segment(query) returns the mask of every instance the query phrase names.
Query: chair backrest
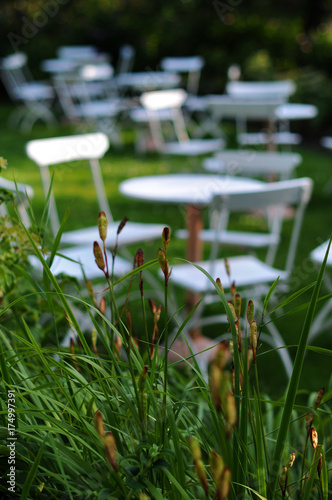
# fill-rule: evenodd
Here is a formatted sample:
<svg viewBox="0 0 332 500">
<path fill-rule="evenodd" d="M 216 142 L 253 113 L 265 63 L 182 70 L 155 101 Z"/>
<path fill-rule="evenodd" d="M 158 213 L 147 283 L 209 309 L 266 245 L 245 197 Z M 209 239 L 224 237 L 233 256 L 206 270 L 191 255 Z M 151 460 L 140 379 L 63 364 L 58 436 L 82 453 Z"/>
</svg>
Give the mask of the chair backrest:
<svg viewBox="0 0 332 500">
<path fill-rule="evenodd" d="M 310 199 L 313 185 L 313 181 L 309 178 L 300 178 L 276 182 L 267 183 L 247 194 L 238 194 L 216 195 L 211 202 L 211 211 L 215 213 L 216 211 L 220 214 L 218 223 L 215 225 L 216 235 L 224 229 L 224 225 L 225 213 L 236 212 L 246 212 L 258 210 L 272 210 L 273 217 L 272 226 L 272 231 L 276 234 L 280 234 L 283 220 L 285 207 L 293 206 L 295 210 L 292 233 L 290 238 L 287 256 L 284 270 L 290 272 L 293 266 L 296 253 L 297 245 L 305 209 Z M 216 255 L 216 248 L 218 239 L 216 236 L 216 244 L 212 250 L 213 255 Z M 272 243 L 274 247 L 272 251 L 276 252 L 276 242 Z"/>
<path fill-rule="evenodd" d="M 51 183 L 51 179 L 49 167 L 70 162 L 86 160 L 89 162 L 93 178 L 95 189 L 98 199 L 100 210 L 105 212 L 109 223 L 113 220 L 105 189 L 99 162 L 109 148 L 109 139 L 104 133 L 93 133 L 66 137 L 60 137 L 47 139 L 33 140 L 27 143 L 26 148 L 27 155 L 31 159 L 39 166 L 45 197 L 47 197 Z M 57 234 L 60 224 L 54 196 L 52 191 L 50 198 L 50 219 L 53 233 Z M 80 168 L 82 163 L 79 163 Z"/>
<path fill-rule="evenodd" d="M 187 74 L 187 81 L 186 90 L 191 94 L 197 94 L 200 80 L 201 71 L 205 63 L 204 59 L 200 56 L 191 56 L 189 57 L 167 57 L 161 60 L 160 66 L 164 71 Z"/>
<path fill-rule="evenodd" d="M 296 88 L 295 83 L 291 80 L 282 80 L 278 81 L 254 82 L 233 81 L 226 84 L 226 92 L 233 97 L 244 99 L 268 99 L 275 98 L 284 100 L 288 100 L 289 96 L 295 93 Z"/>
<path fill-rule="evenodd" d="M 247 150 L 226 150 L 216 153 L 214 157 L 206 158 L 203 162 L 203 166 L 205 170 L 215 173 L 230 175 L 269 177 L 274 176 L 281 180 L 285 180 L 291 177 L 294 170 L 302 161 L 302 156 L 296 153 Z"/>
<path fill-rule="evenodd" d="M 21 218 L 26 227 L 29 227 L 30 221 L 26 209 L 30 199 L 34 196 L 34 192 L 31 186 L 24 184 L 11 181 L 0 176 L 0 190 L 3 189 L 8 192 L 12 193 L 15 203 L 16 207 Z M 0 216 L 4 216 L 8 214 L 6 204 L 2 203 L 0 205 Z"/>
<path fill-rule="evenodd" d="M 179 142 L 188 141 L 188 136 L 184 119 L 181 108 L 187 97 L 187 93 L 182 89 L 173 89 L 171 90 L 165 90 L 146 92 L 141 95 L 140 100 L 142 105 L 146 110 L 149 122 L 152 138 L 157 149 L 162 150 L 165 143 L 163 132 L 160 120 L 158 118 L 158 111 L 166 110 L 167 109 L 171 111 L 172 120 L 176 136 Z"/>
<path fill-rule="evenodd" d="M 119 51 L 119 55 L 116 67 L 116 74 L 127 73 L 132 71 L 134 62 L 135 52 L 135 48 L 130 45 L 126 44 L 126 45 L 121 46 Z"/>
</svg>

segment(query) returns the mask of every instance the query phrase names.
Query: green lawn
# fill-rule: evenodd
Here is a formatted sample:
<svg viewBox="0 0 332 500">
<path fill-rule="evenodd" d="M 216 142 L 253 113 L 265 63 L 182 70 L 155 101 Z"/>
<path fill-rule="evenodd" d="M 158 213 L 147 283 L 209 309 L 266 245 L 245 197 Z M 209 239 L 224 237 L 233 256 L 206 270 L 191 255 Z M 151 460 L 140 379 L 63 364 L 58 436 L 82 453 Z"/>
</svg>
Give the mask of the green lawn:
<svg viewBox="0 0 332 500">
<path fill-rule="evenodd" d="M 102 161 L 102 168 L 107 191 L 115 220 L 126 216 L 133 220 L 141 220 L 145 222 L 160 222 L 170 226 L 172 230 L 185 226 L 184 210 L 162 204 L 151 205 L 126 199 L 117 192 L 120 181 L 133 176 L 184 171 L 201 171 L 199 160 L 188 160 L 161 157 L 157 154 L 137 155 L 134 149 L 134 136 L 132 130 L 127 130 L 124 135 L 126 141 L 122 150 L 111 148 Z M 296 149 L 303 157 L 303 162 L 297 171 L 297 175 L 311 177 L 314 181 L 314 192 L 305 217 L 294 270 L 295 279 L 298 288 L 314 281 L 317 275 L 316 271 L 308 260 L 309 252 L 322 241 L 327 239 L 331 231 L 331 213 L 330 202 L 332 194 L 331 153 L 319 147 L 307 147 L 305 143 Z M 2 173 L 5 177 L 29 184 L 34 188 L 35 194 L 32 205 L 38 218 L 44 207 L 42 187 L 38 167 L 25 156 L 25 145 L 27 141 L 33 139 L 71 134 L 76 131 L 67 125 L 50 128 L 37 124 L 29 134 L 25 135 L 6 127 L 7 118 L 12 108 L 3 106 L 0 113 L 3 124 L 0 155 L 8 160 L 8 169 Z M 98 213 L 98 205 L 90 190 L 90 174 L 88 169 L 76 170 L 67 167 L 60 170 L 55 178 L 55 189 L 60 217 L 71 206 L 67 229 L 96 224 Z M 314 391 L 327 384 L 330 376 L 330 359 L 311 353 L 307 355 L 307 369 L 300 387 Z M 268 390 L 272 386 L 277 395 L 283 389 L 285 380 L 277 356 L 273 353 L 265 356 L 264 380 L 262 380 L 262 390 Z M 277 321 L 277 326 L 288 344 L 297 344 L 304 318 L 304 311 Z M 170 256 L 185 256 L 185 243 L 173 239 L 170 250 Z M 289 233 L 290 224 L 286 222 L 277 260 L 277 264 L 282 260 Z M 315 343 L 328 348 L 332 348 L 332 337 L 326 331 Z M 155 258 L 159 244 L 147 246 L 146 252 L 147 258 Z M 215 336 L 220 333 L 220 328 L 208 329 L 207 334 Z M 309 299 L 308 293 L 297 304 Z M 242 224 L 243 220 L 239 219 L 234 224 Z M 271 365 L 272 358 L 276 363 Z M 233 248 L 226 251 L 232 252 Z"/>
</svg>

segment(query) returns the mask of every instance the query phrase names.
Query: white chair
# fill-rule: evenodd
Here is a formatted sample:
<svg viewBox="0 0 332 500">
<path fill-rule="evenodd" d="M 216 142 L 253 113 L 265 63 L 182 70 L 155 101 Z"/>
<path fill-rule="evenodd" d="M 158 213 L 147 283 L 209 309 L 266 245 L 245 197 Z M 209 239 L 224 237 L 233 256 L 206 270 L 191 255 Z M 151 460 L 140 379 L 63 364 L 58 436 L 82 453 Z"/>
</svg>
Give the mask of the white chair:
<svg viewBox="0 0 332 500">
<path fill-rule="evenodd" d="M 310 331 L 308 341 L 312 341 L 316 337 L 321 334 L 325 331 L 331 328 L 332 322 L 332 317 L 331 313 L 332 309 L 332 300 L 330 297 L 324 304 L 314 319 Z M 328 244 L 328 240 L 317 247 L 310 253 L 310 257 L 312 261 L 316 264 L 317 268 L 319 269 L 323 262 L 327 250 Z M 332 282 L 329 270 L 330 271 L 332 267 L 332 254 L 330 249 L 327 261 L 325 273 L 323 282 L 328 293 L 332 293 Z"/>
<path fill-rule="evenodd" d="M 307 178 L 302 178 L 266 184 L 264 189 L 260 188 L 248 195 L 238 194 L 234 195 L 230 194 L 215 197 L 212 203 L 212 210 L 218 210 L 221 215 L 219 223 L 214 230 L 215 237 L 212 244 L 210 260 L 195 263 L 205 269 L 214 279 L 219 278 L 225 290 L 229 290 L 231 283 L 235 282 L 237 290 L 242 291 L 242 295 L 254 299 L 256 304 L 259 299 L 264 297 L 271 284 L 279 277 L 280 282 L 287 282 L 292 269 L 305 208 L 310 199 L 312 188 L 312 180 Z M 292 233 L 289 243 L 285 266 L 281 268 L 276 268 L 251 255 L 245 255 L 228 258 L 230 278 L 227 274 L 224 259 L 217 258 L 220 243 L 219 234 L 222 229 L 224 212 L 241 211 L 261 210 L 274 207 L 276 229 L 275 234 L 280 234 L 283 218 L 284 207 L 290 205 L 296 207 Z M 204 274 L 191 264 L 173 265 L 172 272 L 169 283 L 186 289 L 192 292 L 203 294 L 205 303 L 209 302 L 211 298 L 211 292 L 214 302 L 217 296 L 213 286 Z M 284 345 L 282 338 L 273 323 L 268 323 L 267 327 L 273 336 L 265 336 L 261 337 L 278 349 Z M 279 349 L 279 353 L 289 376 L 293 367 L 287 349 Z M 275 253 L 277 246 L 277 241 L 271 241 L 270 249 Z M 196 321 L 201 311 L 194 316 L 193 326 L 205 323 Z M 209 323 L 211 318 L 206 318 Z"/>
<path fill-rule="evenodd" d="M 117 123 L 117 119 L 127 106 L 123 99 L 119 98 L 112 83 L 113 71 L 113 67 L 108 63 L 92 64 L 83 65 L 74 72 L 68 72 L 56 75 L 53 78 L 54 86 L 64 113 L 68 120 L 81 126 L 85 126 L 92 131 L 100 131 L 106 133 L 112 140 L 115 145 L 122 144 L 121 136 Z"/>
<path fill-rule="evenodd" d="M 288 180 L 295 168 L 302 160 L 301 156 L 295 153 L 271 152 L 248 150 L 226 150 L 216 153 L 215 157 L 210 157 L 203 160 L 203 165 L 204 169 L 214 174 L 249 176 L 278 180 Z M 219 227 L 218 240 L 221 244 L 226 245 L 238 246 L 247 250 L 252 249 L 269 248 L 266 257 L 266 261 L 269 265 L 273 264 L 277 247 L 280 237 L 279 224 L 274 217 L 279 213 L 275 211 L 275 207 L 267 207 L 267 209 L 259 212 L 259 217 L 265 217 L 266 231 L 262 232 L 228 230 L 228 224 L 230 213 L 224 209 L 223 216 L 223 224 Z M 201 241 L 211 243 L 215 242 L 216 236 L 215 226 L 220 217 L 212 213 L 210 217 L 211 223 L 211 228 L 202 230 L 199 235 Z M 175 235 L 181 239 L 187 239 L 188 235 L 188 230 L 178 230 Z"/>
<path fill-rule="evenodd" d="M 186 75 L 186 89 L 189 94 L 197 95 L 198 91 L 200 78 L 202 69 L 205 63 L 204 59 L 200 56 L 190 56 L 188 57 L 166 57 L 161 60 L 160 65 L 163 71 L 181 74 L 182 75 Z"/>
<path fill-rule="evenodd" d="M 82 168 L 82 160 L 88 160 L 91 169 L 95 191 L 99 203 L 100 211 L 104 211 L 108 220 L 108 229 L 107 244 L 108 248 L 114 248 L 117 240 L 117 229 L 120 222 L 114 222 L 105 189 L 99 162 L 109 148 L 109 139 L 105 134 L 99 133 L 81 135 L 29 141 L 26 147 L 27 155 L 39 166 L 45 195 L 47 198 L 51 183 L 49 167 L 70 162 L 73 167 Z M 119 246 L 134 244 L 145 242 L 160 238 L 164 226 L 160 224 L 148 224 L 128 221 L 119 238 Z M 98 230 L 96 226 L 64 232 L 61 239 L 62 244 L 81 245 L 90 245 L 90 249 L 94 240 L 99 240 Z M 52 230 L 55 237 L 59 229 L 60 225 L 55 199 L 52 191 L 50 195 L 49 215 Z"/>
<path fill-rule="evenodd" d="M 224 143 L 222 139 L 189 139 L 182 111 L 182 107 L 187 97 L 187 93 L 182 89 L 172 89 L 174 90 L 155 91 L 143 93 L 140 99 L 142 105 L 146 112 L 149 123 L 151 135 L 156 150 L 164 154 L 172 155 L 191 156 L 197 156 L 212 153 L 222 149 Z M 164 112 L 169 113 L 173 127 L 173 134 L 177 140 L 166 140 L 164 134 L 161 120 L 159 114 Z"/>
<path fill-rule="evenodd" d="M 204 169 L 212 173 L 219 173 L 225 175 L 237 175 L 253 177 L 262 177 L 266 179 L 285 180 L 291 178 L 296 168 L 302 161 L 302 156 L 296 153 L 282 152 L 259 151 L 246 149 L 240 149 L 238 150 L 226 150 L 218 152 L 212 157 L 204 159 L 202 163 Z"/>
<path fill-rule="evenodd" d="M 56 120 L 50 108 L 54 100 L 55 94 L 52 86 L 46 83 L 34 81 L 27 65 L 27 57 L 25 53 L 18 52 L 2 59 L 0 65 L 0 71 L 1 77 L 8 94 L 14 102 L 20 103 L 20 107 L 11 115 L 9 122 L 12 127 L 20 126 L 22 131 L 27 132 L 31 129 L 35 122 L 39 119 L 48 124 L 55 124 Z"/>
</svg>

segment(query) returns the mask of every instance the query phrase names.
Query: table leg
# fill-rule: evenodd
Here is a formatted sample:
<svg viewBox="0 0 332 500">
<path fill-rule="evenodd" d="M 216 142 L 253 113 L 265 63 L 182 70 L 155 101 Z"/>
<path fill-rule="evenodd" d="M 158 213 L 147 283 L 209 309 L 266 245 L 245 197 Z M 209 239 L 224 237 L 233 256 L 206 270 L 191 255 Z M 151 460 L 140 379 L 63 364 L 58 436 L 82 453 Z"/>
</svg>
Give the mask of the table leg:
<svg viewBox="0 0 332 500">
<path fill-rule="evenodd" d="M 196 262 L 202 259 L 202 243 L 199 237 L 199 234 L 202 228 L 201 211 L 199 207 L 192 205 L 187 206 L 187 227 L 188 231 L 187 250 L 187 259 L 192 262 Z M 195 305 L 200 299 L 200 294 L 194 292 L 188 291 L 187 293 L 186 302 L 188 311 L 191 311 Z M 202 334 L 199 328 L 195 328 L 190 331 L 190 334 L 193 339 L 198 337 Z"/>
</svg>

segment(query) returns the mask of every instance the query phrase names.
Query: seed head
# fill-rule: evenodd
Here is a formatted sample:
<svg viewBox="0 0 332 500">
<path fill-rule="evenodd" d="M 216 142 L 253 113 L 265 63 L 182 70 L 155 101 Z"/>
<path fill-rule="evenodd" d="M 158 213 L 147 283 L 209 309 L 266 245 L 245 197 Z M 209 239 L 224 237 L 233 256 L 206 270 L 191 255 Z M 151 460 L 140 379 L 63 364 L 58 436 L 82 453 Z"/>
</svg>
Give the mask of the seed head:
<svg viewBox="0 0 332 500">
<path fill-rule="evenodd" d="M 225 419 L 228 425 L 228 431 L 227 433 L 229 437 L 231 431 L 236 424 L 237 422 L 237 412 L 235 400 L 233 393 L 229 391 L 228 390 L 226 394 L 225 407 Z"/>
<path fill-rule="evenodd" d="M 103 314 L 104 316 L 106 309 L 106 302 L 104 297 L 102 297 L 100 301 L 99 309 L 102 315 Z"/>
<path fill-rule="evenodd" d="M 249 325 L 253 322 L 254 316 L 254 303 L 252 299 L 251 298 L 248 302 L 246 314 Z"/>
<path fill-rule="evenodd" d="M 106 450 L 107 456 L 107 458 L 111 466 L 114 470 L 116 473 L 118 470 L 116 459 L 116 446 L 115 439 L 112 433 L 108 432 L 105 437 L 104 440 L 104 445 Z"/>
<path fill-rule="evenodd" d="M 310 434 L 310 438 L 313 449 L 315 450 L 318 444 L 318 433 L 314 427 L 311 427 Z"/>
<path fill-rule="evenodd" d="M 231 482 L 231 471 L 229 467 L 224 467 L 223 471 L 219 479 L 217 487 L 216 495 L 216 499 L 219 500 L 225 500 L 228 496 L 230 488 Z"/>
<path fill-rule="evenodd" d="M 291 453 L 289 456 L 288 463 L 288 468 L 291 468 L 293 466 L 295 459 L 295 453 Z"/>
<path fill-rule="evenodd" d="M 195 438 L 189 438 L 188 440 L 188 444 L 192 455 L 194 460 L 200 460 L 201 458 L 201 451 L 200 446 L 198 442 Z"/>
<path fill-rule="evenodd" d="M 224 463 L 222 457 L 214 450 L 213 449 L 210 453 L 209 461 L 212 474 L 215 480 L 218 481 L 223 471 L 224 467 Z"/>
<path fill-rule="evenodd" d="M 142 266 L 144 263 L 144 254 L 143 250 L 139 248 L 136 253 L 134 260 L 134 268 L 136 268 Z"/>
<path fill-rule="evenodd" d="M 105 263 L 103 253 L 101 248 L 98 243 L 98 242 L 95 241 L 93 245 L 93 250 L 95 258 L 95 261 L 98 267 L 103 271 L 104 271 L 105 267 Z"/>
<path fill-rule="evenodd" d="M 105 214 L 106 213 L 102 211 L 99 213 L 98 220 L 98 225 L 99 235 L 102 241 L 105 242 L 107 235 L 107 219 Z"/>
<path fill-rule="evenodd" d="M 199 460 L 194 460 L 194 465 L 197 476 L 204 490 L 206 496 L 208 496 L 208 482 L 204 465 L 201 459 L 197 459 Z"/>
<path fill-rule="evenodd" d="M 325 387 L 322 387 L 319 391 L 316 398 L 315 403 L 314 409 L 316 410 L 317 408 L 320 404 L 324 395 L 325 389 Z"/>
<path fill-rule="evenodd" d="M 100 411 L 97 411 L 94 415 L 94 417 L 93 418 L 95 427 L 98 433 L 101 438 L 104 438 L 105 432 L 104 422 L 103 419 L 102 415 Z"/>
<path fill-rule="evenodd" d="M 126 218 L 125 216 L 122 221 L 120 223 L 117 230 L 117 235 L 119 235 L 122 230 L 127 222 L 128 220 L 127 216 Z"/>
<path fill-rule="evenodd" d="M 233 302 L 228 301 L 228 304 L 230 308 L 234 321 L 238 320 L 237 319 L 237 318 L 234 306 L 232 303 Z"/>
<path fill-rule="evenodd" d="M 162 243 L 165 250 L 166 252 L 170 242 L 170 228 L 168 227 L 164 227 L 162 234 Z"/>
<path fill-rule="evenodd" d="M 235 294 L 234 307 L 236 315 L 236 319 L 239 320 L 241 315 L 241 297 L 239 293 L 237 293 Z"/>
<path fill-rule="evenodd" d="M 254 363 L 256 363 L 257 342 L 257 325 L 256 321 L 252 321 L 251 325 L 250 323 L 250 327 L 249 336 L 253 354 Z"/>
<path fill-rule="evenodd" d="M 282 496 L 285 497 L 287 486 L 288 474 L 288 470 L 287 466 L 283 466 L 279 475 L 279 477 L 278 479 L 280 487 L 282 491 Z"/>
<path fill-rule="evenodd" d="M 220 278 L 217 278 L 216 281 L 217 286 L 220 288 L 223 293 L 224 293 L 224 291 Z"/>
</svg>

